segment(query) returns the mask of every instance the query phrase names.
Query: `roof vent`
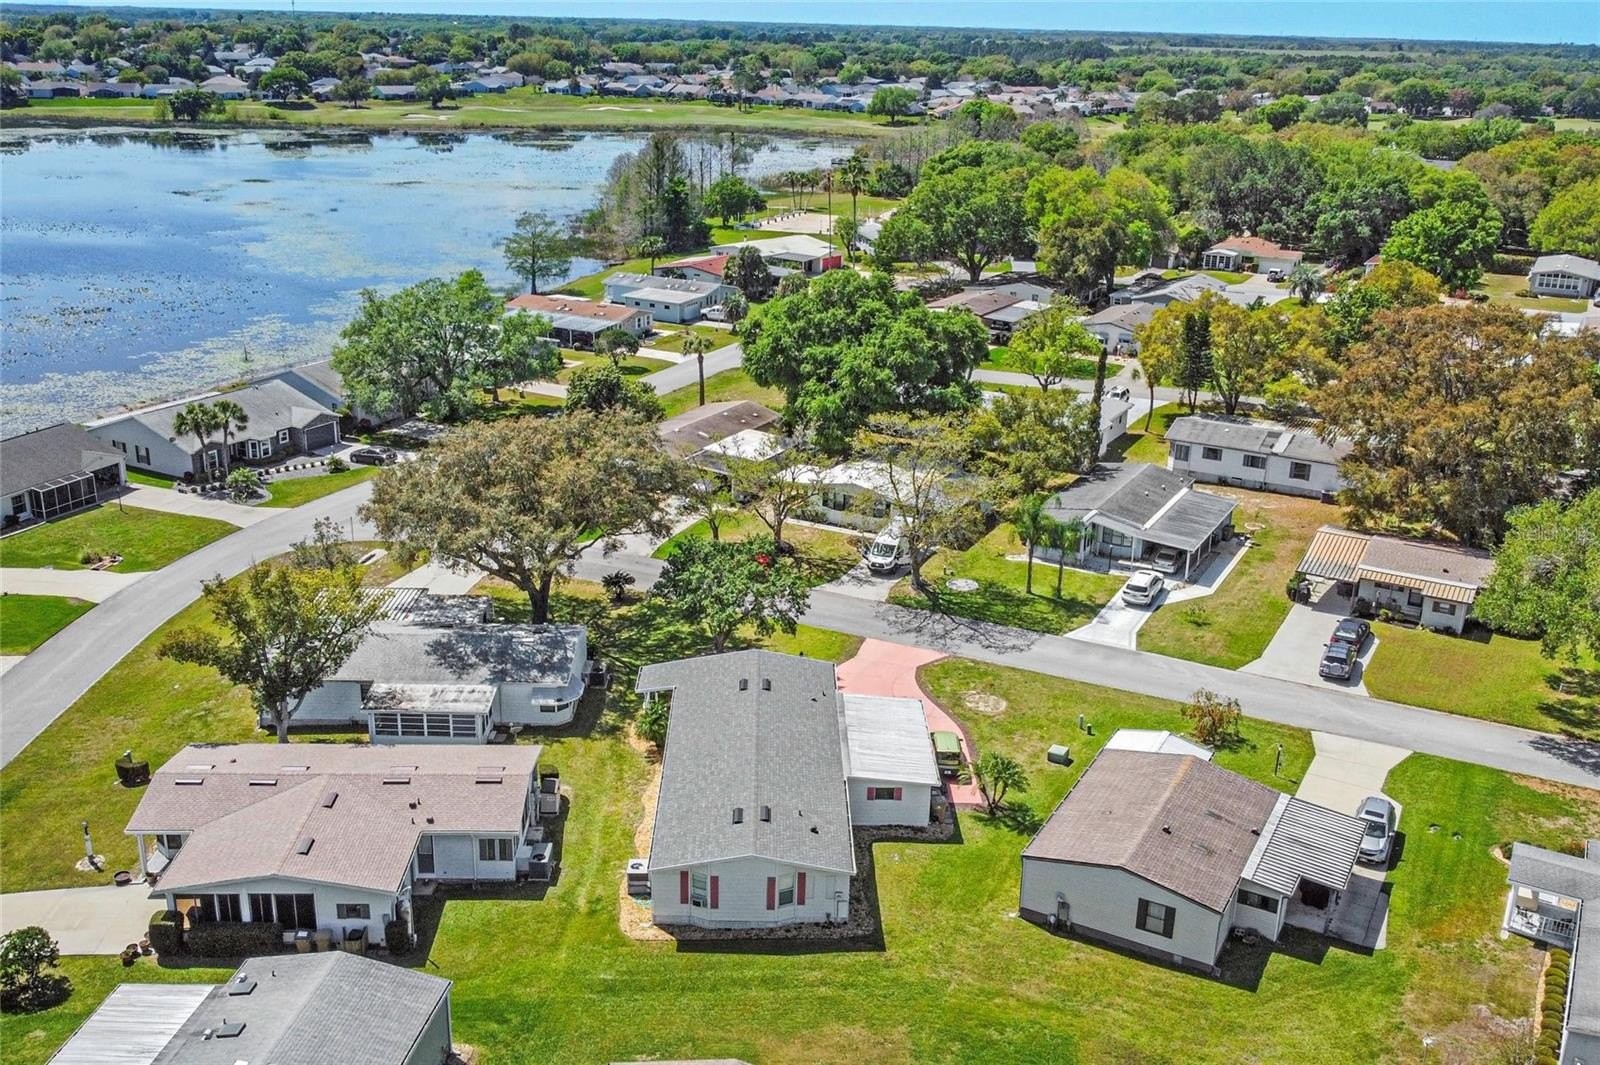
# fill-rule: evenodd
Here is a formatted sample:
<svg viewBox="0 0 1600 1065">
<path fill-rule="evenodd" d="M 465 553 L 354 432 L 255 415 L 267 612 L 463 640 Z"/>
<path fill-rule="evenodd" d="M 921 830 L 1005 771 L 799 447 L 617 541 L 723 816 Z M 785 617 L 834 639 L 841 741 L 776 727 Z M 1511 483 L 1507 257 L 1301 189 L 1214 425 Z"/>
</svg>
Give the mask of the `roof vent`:
<svg viewBox="0 0 1600 1065">
<path fill-rule="evenodd" d="M 275 787 L 278 782 L 276 778 L 254 778 L 249 781 L 249 785 L 253 787 Z"/>
<path fill-rule="evenodd" d="M 225 1022 L 214 1030 L 214 1038 L 220 1039 L 235 1038 L 239 1037 L 245 1028 L 245 1022 Z"/>
<path fill-rule="evenodd" d="M 732 824 L 742 824 L 744 819 L 744 811 L 742 807 L 734 807 L 732 810 Z"/>
<path fill-rule="evenodd" d="M 213 769 L 214 763 L 192 763 L 186 765 L 185 769 L 192 772 L 204 773 Z"/>
<path fill-rule="evenodd" d="M 252 993 L 257 986 L 257 982 L 241 974 L 236 980 L 228 986 L 228 992 L 229 997 L 246 996 Z"/>
<path fill-rule="evenodd" d="M 738 687 L 740 691 L 747 691 L 749 687 L 749 683 L 748 678 L 740 678 Z"/>
<path fill-rule="evenodd" d="M 198 786 L 203 784 L 204 777 L 180 777 L 175 780 L 175 785 L 186 786 Z"/>
<path fill-rule="evenodd" d="M 772 818 L 771 810 L 770 806 L 764 805 L 760 809 L 760 820 L 763 822 L 771 822 Z"/>
<path fill-rule="evenodd" d="M 764 677 L 761 680 L 761 690 L 770 692 L 772 689 L 771 679 Z"/>
<path fill-rule="evenodd" d="M 820 834 L 818 826 L 814 825 L 810 827 L 811 834 Z"/>
<path fill-rule="evenodd" d="M 304 773 L 309 772 L 310 767 L 307 765 L 285 765 L 279 767 L 281 772 L 288 773 Z"/>
<path fill-rule="evenodd" d="M 1172 835 L 1172 829 L 1170 824 L 1162 825 L 1162 832 L 1165 834 Z"/>
<path fill-rule="evenodd" d="M 382 783 L 386 785 L 404 785 L 410 783 L 410 778 L 408 774 L 391 774 L 384 777 Z"/>
<path fill-rule="evenodd" d="M 333 808 L 339 796 L 338 791 L 330 791 L 323 799 L 321 804 L 323 808 L 328 809 Z"/>
<path fill-rule="evenodd" d="M 300 839 L 296 846 L 296 854 L 304 856 L 309 854 L 314 844 L 314 837 L 307 836 Z"/>
<path fill-rule="evenodd" d="M 476 772 L 475 783 L 482 784 L 498 784 L 503 782 L 504 766 L 479 766 Z"/>
</svg>

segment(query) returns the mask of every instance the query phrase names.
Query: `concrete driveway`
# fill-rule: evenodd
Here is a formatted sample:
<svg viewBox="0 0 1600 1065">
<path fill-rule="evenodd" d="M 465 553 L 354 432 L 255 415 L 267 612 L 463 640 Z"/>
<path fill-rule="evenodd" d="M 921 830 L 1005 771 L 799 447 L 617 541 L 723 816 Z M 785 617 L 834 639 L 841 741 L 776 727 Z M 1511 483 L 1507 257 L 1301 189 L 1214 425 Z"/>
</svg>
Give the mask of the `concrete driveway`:
<svg viewBox="0 0 1600 1065">
<path fill-rule="evenodd" d="M 198 494 L 182 493 L 175 490 L 144 485 L 130 485 L 122 495 L 122 502 L 128 506 L 177 514 L 218 519 L 243 528 L 274 517 L 274 508 L 262 508 L 202 497 Z"/>
<path fill-rule="evenodd" d="M 61 570 L 46 568 L 0 568 L 0 590 L 8 594 L 54 596 L 74 598 L 98 604 L 147 576 L 146 572 L 123 573 L 106 570 Z"/>
<path fill-rule="evenodd" d="M 34 925 L 44 927 L 59 943 L 63 955 L 118 955 L 128 944 L 140 941 L 147 932 L 150 916 L 163 905 L 147 897 L 149 889 L 142 880 L 125 887 L 105 886 L 0 894 L 0 933 Z"/>
<path fill-rule="evenodd" d="M 879 574 L 871 571 L 866 561 L 862 560 L 839 577 L 821 587 L 828 591 L 872 602 L 887 602 L 888 597 L 895 584 L 906 575 L 906 568 L 902 567 L 891 574 Z"/>
<path fill-rule="evenodd" d="M 1325 679 L 1317 673 L 1322 653 L 1338 620 L 1349 616 L 1350 601 L 1328 589 L 1312 604 L 1292 604 L 1288 615 L 1258 659 L 1241 667 L 1241 671 L 1364 695 L 1369 694 L 1364 683 L 1365 668 L 1371 659 L 1378 641 L 1375 635 L 1370 637 L 1358 657 L 1357 667 L 1352 677 L 1345 681 Z"/>
<path fill-rule="evenodd" d="M 1066 634 L 1069 638 L 1131 649 L 1136 647 L 1138 631 L 1170 593 L 1164 588 L 1153 604 L 1146 606 L 1132 606 L 1122 600 L 1120 591 L 1086 624 Z"/>
</svg>

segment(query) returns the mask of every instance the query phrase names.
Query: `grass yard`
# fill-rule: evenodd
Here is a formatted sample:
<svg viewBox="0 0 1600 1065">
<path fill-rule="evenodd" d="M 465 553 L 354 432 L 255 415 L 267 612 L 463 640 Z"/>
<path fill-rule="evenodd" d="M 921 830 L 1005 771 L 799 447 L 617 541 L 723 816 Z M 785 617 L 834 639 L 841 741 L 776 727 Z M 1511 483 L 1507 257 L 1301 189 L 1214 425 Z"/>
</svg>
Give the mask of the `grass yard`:
<svg viewBox="0 0 1600 1065">
<path fill-rule="evenodd" d="M 1106 461 L 1143 462 L 1165 467 L 1169 453 L 1163 436 L 1171 421 L 1186 414 L 1179 404 L 1164 404 L 1153 409 L 1152 416 L 1148 419 L 1149 431 L 1144 430 L 1148 420 L 1142 416 L 1131 422 L 1127 432 L 1110 446 L 1106 455 Z"/>
<path fill-rule="evenodd" d="M 812 586 L 824 584 L 837 578 L 861 561 L 869 540 L 840 532 L 786 521 L 784 528 L 785 541 L 795 549 L 798 561 Z M 723 540 L 738 541 L 754 536 L 770 536 L 770 529 L 755 515 L 746 511 L 741 511 L 721 524 L 720 535 Z M 677 543 L 688 538 L 705 538 L 710 536 L 709 525 L 702 519 L 662 544 L 654 553 L 654 557 L 662 559 L 669 557 Z"/>
<path fill-rule="evenodd" d="M 952 615 L 1050 633 L 1061 634 L 1088 622 L 1117 592 L 1123 583 L 1119 578 L 1067 568 L 1062 574 L 1061 597 L 1055 595 L 1056 566 L 1035 562 L 1032 595 L 1025 592 L 1027 564 L 1007 557 L 1026 553 L 1010 524 L 1002 524 L 965 552 L 939 551 L 923 565 L 924 574 L 937 591 L 933 601 L 912 589 L 909 576 L 895 585 L 888 600 L 898 605 L 933 610 Z M 946 583 L 953 578 L 967 578 L 979 582 L 976 592 L 950 591 Z"/>
<path fill-rule="evenodd" d="M 369 466 L 354 466 L 342 472 L 325 472 L 302 477 L 292 477 L 275 480 L 268 485 L 269 499 L 260 505 L 268 507 L 281 508 L 294 507 L 312 501 L 370 479 L 377 474 L 377 468 Z"/>
<path fill-rule="evenodd" d="M 780 411 L 784 405 L 784 393 L 779 389 L 757 385 L 742 368 L 732 368 L 706 377 L 706 403 L 742 400 L 750 400 Z M 699 405 L 698 384 L 692 384 L 662 395 L 666 417 L 672 417 L 685 412 Z"/>
<path fill-rule="evenodd" d="M 571 349 L 560 349 L 564 365 L 557 373 L 555 379 L 557 383 L 567 384 L 579 370 L 589 366 L 607 363 L 611 360 L 607 356 Z M 624 376 L 639 377 L 665 368 L 674 364 L 666 360 L 636 355 L 621 359 L 617 366 Z"/>
<path fill-rule="evenodd" d="M 1197 273 L 1210 276 L 1227 284 L 1238 284 L 1243 282 L 1253 275 L 1241 272 L 1216 270 L 1169 269 L 1161 272 L 1161 276 L 1166 279 L 1175 279 L 1191 276 Z"/>
<path fill-rule="evenodd" d="M 990 348 L 988 357 L 975 368 L 979 369 L 1010 372 L 1026 372 L 1013 365 L 1010 356 L 1010 349 L 1003 345 Z M 1068 365 L 1066 377 L 1078 379 L 1093 379 L 1097 370 L 1097 360 L 1084 358 L 1074 358 Z M 1115 369 L 1108 370 L 1108 376 L 1114 375 Z"/>
<path fill-rule="evenodd" d="M 1478 627 L 1468 636 L 1458 637 L 1379 622 L 1373 625 L 1379 642 L 1363 678 L 1371 694 L 1381 698 L 1501 722 L 1540 731 L 1579 735 L 1600 740 L 1600 664 L 1589 658 L 1577 664 L 1542 657 L 1538 641 L 1491 634 Z"/>
<path fill-rule="evenodd" d="M 74 598 L 53 596 L 0 594 L 0 655 L 26 655 L 92 608 L 96 604 Z"/>
<path fill-rule="evenodd" d="M 1259 657 L 1286 616 L 1291 605 L 1284 591 L 1317 527 L 1339 521 L 1339 508 L 1315 500 L 1206 484 L 1202 488 L 1239 500 L 1234 527 L 1250 534 L 1254 541 L 1214 595 L 1188 602 L 1161 606 L 1139 632 L 1138 649 L 1229 668 L 1237 668 Z"/>
<path fill-rule="evenodd" d="M 126 481 L 131 484 L 162 488 L 172 488 L 180 479 L 158 473 L 142 471 L 129 468 L 126 472 Z"/>
<path fill-rule="evenodd" d="M 159 568 L 237 530 L 236 526 L 219 520 L 102 503 L 90 509 L 0 539 L 0 568 L 48 568 L 71 570 L 87 568 L 80 558 L 86 550 L 123 555 L 123 560 L 110 569 L 119 572 L 151 571 Z"/>
<path fill-rule="evenodd" d="M 521 1065 L 710 1055 L 781 1065 L 826 1061 L 1039 1063 L 1432 1062 L 1510 1061 L 1516 1023 L 1533 1012 L 1537 951 L 1496 937 L 1506 874 L 1489 849 L 1513 838 L 1555 847 L 1600 830 L 1600 795 L 1579 790 L 1536 787 L 1503 774 L 1426 757 L 1410 758 L 1391 776 L 1388 789 L 1405 807 L 1403 848 L 1394 874 L 1388 948 L 1368 956 L 1295 932 L 1275 947 L 1229 947 L 1221 979 L 1208 978 L 1038 929 L 1015 919 L 1020 851 L 1028 836 L 1014 827 L 1047 815 L 1115 727 L 1182 728 L 1174 704 L 962 660 L 925 666 L 922 684 L 969 725 L 978 746 L 1014 754 L 1032 777 L 1021 817 L 999 822 L 963 813 L 958 843 L 883 843 L 873 848 L 882 943 L 836 947 L 783 943 L 692 947 L 630 941 L 617 928 L 618 877 L 632 846 L 651 766 L 624 738 L 633 699 L 619 677 L 603 710 L 592 705 L 576 727 L 539 737 L 574 798 L 561 831 L 561 876 L 542 899 L 500 900 L 467 894 L 425 904 L 425 968 L 451 980 L 456 1039 L 478 1048 L 486 1065 Z M 65 1005 L 36 1015 L 0 1017 L 7 1061 L 38 1065 L 121 979 L 217 981 L 224 972 L 73 958 L 64 964 L 78 991 Z M 1247 720 L 1240 748 L 1218 753 L 1218 763 L 1285 790 L 1294 789 L 1311 756 L 1309 736 L 1298 730 Z M 1073 742 L 1074 767 L 1047 766 L 1042 749 L 1060 740 Z M 649 618 L 638 618 L 636 652 L 663 653 Z M 1071 724 L 1080 711 L 1097 725 L 1093 739 L 1078 735 Z M 1279 743 L 1285 752 L 1283 777 L 1272 778 Z M 568 596 L 563 611 L 586 601 Z"/>
<path fill-rule="evenodd" d="M 1474 290 L 1488 294 L 1491 303 L 1555 313 L 1564 312 L 1582 313 L 1589 308 L 1584 299 L 1541 296 L 1518 295 L 1527 291 L 1527 275 L 1511 275 L 1486 273 Z"/>
<path fill-rule="evenodd" d="M 643 342 L 646 347 L 683 354 L 685 340 L 691 335 L 707 337 L 711 340 L 714 350 L 734 342 L 735 338 L 729 330 L 700 324 L 693 324 L 685 327 L 657 325 L 657 334 Z"/>
</svg>

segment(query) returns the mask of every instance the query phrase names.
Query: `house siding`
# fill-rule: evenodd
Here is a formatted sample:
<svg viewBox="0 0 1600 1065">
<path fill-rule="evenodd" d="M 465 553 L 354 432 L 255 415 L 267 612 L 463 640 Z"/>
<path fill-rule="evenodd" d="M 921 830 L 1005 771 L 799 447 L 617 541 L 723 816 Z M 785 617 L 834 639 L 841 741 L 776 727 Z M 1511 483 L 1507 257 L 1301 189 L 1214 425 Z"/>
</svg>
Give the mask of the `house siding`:
<svg viewBox="0 0 1600 1065">
<path fill-rule="evenodd" d="M 903 826 L 924 827 L 929 823 L 931 803 L 931 786 L 924 784 L 912 784 L 884 779 L 851 777 L 848 782 L 850 811 L 852 824 L 868 826 Z M 868 799 L 868 788 L 901 788 L 901 799 Z"/>
<path fill-rule="evenodd" d="M 452 1047 L 450 999 L 448 993 L 443 996 L 421 1032 L 413 1048 L 404 1061 L 404 1065 L 442 1065 L 449 1058 Z"/>
<path fill-rule="evenodd" d="M 155 472 L 180 478 L 187 474 L 199 476 L 202 471 L 199 454 L 192 455 L 177 443 L 131 417 L 88 428 L 91 434 L 124 454 L 127 467 Z M 145 458 L 141 461 L 141 451 L 145 452 Z M 220 444 L 212 446 L 220 451 Z"/>
<path fill-rule="evenodd" d="M 1057 913 L 1058 894 L 1065 897 L 1071 930 L 1117 943 L 1166 959 L 1209 969 L 1214 966 L 1229 929 L 1225 913 L 1218 914 L 1119 868 L 1091 866 L 1024 857 L 1022 861 L 1020 908 L 1023 917 L 1041 923 Z M 1139 899 L 1174 907 L 1173 937 L 1169 938 L 1141 930 L 1137 924 Z"/>
<path fill-rule="evenodd" d="M 343 726 L 365 727 L 367 714 L 363 706 L 361 684 L 356 681 L 329 681 L 307 694 L 291 713 L 291 727 Z M 270 719 L 263 714 L 260 718 L 262 727 L 269 727 Z"/>
<path fill-rule="evenodd" d="M 1539 295 L 1587 299 L 1595 294 L 1598 283 L 1594 279 L 1586 278 L 1564 271 L 1531 272 L 1528 276 L 1528 287 L 1530 292 Z"/>
<path fill-rule="evenodd" d="M 1247 454 L 1260 454 L 1236 449 L 1221 448 L 1221 459 L 1205 459 L 1202 444 L 1188 444 L 1189 458 L 1185 460 L 1178 459 L 1171 450 L 1175 442 L 1169 442 L 1168 469 L 1203 482 L 1230 485 L 1314 498 L 1336 493 L 1345 486 L 1336 464 L 1310 461 L 1310 478 L 1304 481 L 1290 478 L 1291 462 L 1298 461 L 1277 455 L 1267 455 L 1265 470 L 1245 466 L 1244 459 Z"/>
<path fill-rule="evenodd" d="M 1426 595 L 1420 595 L 1420 603 L 1412 604 L 1410 589 L 1380 584 L 1364 577 L 1357 585 L 1356 598 L 1369 600 L 1378 609 L 1386 608 L 1401 613 L 1425 627 L 1457 634 L 1462 633 L 1466 621 L 1471 615 L 1471 604 L 1450 602 Z"/>
<path fill-rule="evenodd" d="M 657 923 L 693 923 L 714 927 L 768 927 L 799 923 L 817 923 L 848 918 L 849 875 L 780 863 L 752 856 L 683 867 L 650 870 L 652 918 Z M 718 905 L 715 910 L 681 902 L 680 873 L 686 870 L 718 877 Z M 767 878 L 793 875 L 806 873 L 806 902 L 770 910 L 766 908 Z"/>
<path fill-rule="evenodd" d="M 383 944 L 385 923 L 396 911 L 399 892 L 383 892 L 295 880 L 279 877 L 268 877 L 209 887 L 199 887 L 164 894 L 168 908 L 174 907 L 177 899 L 207 894 L 233 894 L 239 896 L 242 914 L 249 906 L 249 894 L 311 894 L 314 899 L 316 924 L 319 929 L 332 930 L 336 941 L 352 928 L 365 928 L 369 944 Z M 364 920 L 356 918 L 341 919 L 336 916 L 338 904 L 366 904 L 369 908 L 369 917 Z"/>
</svg>

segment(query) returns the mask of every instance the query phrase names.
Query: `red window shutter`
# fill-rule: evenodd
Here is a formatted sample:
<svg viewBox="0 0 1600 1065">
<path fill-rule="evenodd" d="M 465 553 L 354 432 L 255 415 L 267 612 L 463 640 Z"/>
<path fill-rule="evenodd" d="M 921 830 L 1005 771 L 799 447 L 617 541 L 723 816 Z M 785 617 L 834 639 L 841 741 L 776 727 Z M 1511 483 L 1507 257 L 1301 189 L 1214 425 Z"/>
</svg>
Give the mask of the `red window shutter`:
<svg viewBox="0 0 1600 1065">
<path fill-rule="evenodd" d="M 903 798 L 903 790 L 900 786 L 893 789 L 893 797 L 897 802 Z"/>
<path fill-rule="evenodd" d="M 804 905 L 806 900 L 806 874 L 802 872 L 797 873 L 796 888 L 796 905 Z"/>
<path fill-rule="evenodd" d="M 709 908 L 716 909 L 719 907 L 719 877 L 714 875 L 709 877 Z"/>
<path fill-rule="evenodd" d="M 766 881 L 766 909 L 770 911 L 776 908 L 776 877 L 768 877 Z"/>
<path fill-rule="evenodd" d="M 681 869 L 679 882 L 680 890 L 680 904 L 688 904 L 690 900 L 690 871 Z"/>
</svg>

